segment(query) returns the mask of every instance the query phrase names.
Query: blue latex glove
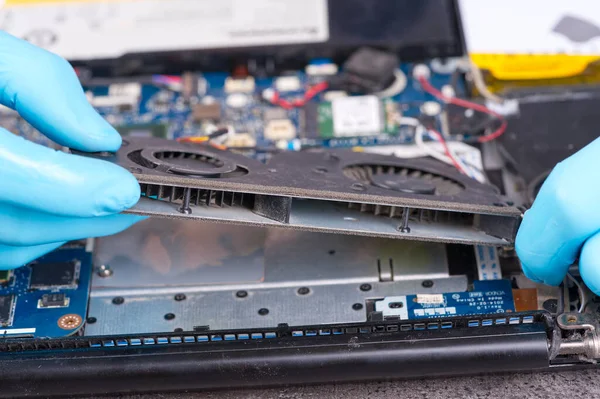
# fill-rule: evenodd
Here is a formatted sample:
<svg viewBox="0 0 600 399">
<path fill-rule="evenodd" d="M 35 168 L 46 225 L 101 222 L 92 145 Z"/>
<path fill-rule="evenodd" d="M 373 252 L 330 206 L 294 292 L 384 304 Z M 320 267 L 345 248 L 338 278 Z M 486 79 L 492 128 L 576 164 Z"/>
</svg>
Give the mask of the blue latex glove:
<svg viewBox="0 0 600 399">
<path fill-rule="evenodd" d="M 139 186 L 134 177 L 124 169 L 107 162 L 58 152 L 27 141 L 0 128 L 0 270 L 18 267 L 56 248 L 69 240 L 108 235 L 121 231 L 142 218 L 117 214 L 138 201 L 140 195 Z M 120 136 L 90 105 L 71 66 L 62 58 L 0 31 L 0 103 L 13 109 L 42 133 L 61 145 L 88 152 L 115 151 L 122 145 Z"/>
<path fill-rule="evenodd" d="M 600 140 L 599 138 L 577 153 L 557 165 L 544 183 L 531 209 L 527 211 L 517 236 L 516 249 L 522 263 L 524 272 L 531 280 L 557 286 L 566 275 L 569 266 L 579 258 L 580 273 L 587 286 L 598 295 L 600 293 Z"/>
</svg>

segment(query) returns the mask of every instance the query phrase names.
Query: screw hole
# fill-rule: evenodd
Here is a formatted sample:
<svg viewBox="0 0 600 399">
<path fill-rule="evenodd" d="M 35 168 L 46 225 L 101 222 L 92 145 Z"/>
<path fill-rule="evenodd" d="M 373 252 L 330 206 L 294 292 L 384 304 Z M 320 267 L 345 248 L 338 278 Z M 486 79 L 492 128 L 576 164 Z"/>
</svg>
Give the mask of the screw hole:
<svg viewBox="0 0 600 399">
<path fill-rule="evenodd" d="M 297 291 L 298 294 L 301 295 L 306 295 L 310 293 L 310 289 L 307 287 L 300 287 Z"/>
<path fill-rule="evenodd" d="M 95 317 L 88 317 L 86 321 L 87 321 L 87 324 L 93 324 L 97 322 L 97 318 Z"/>
<path fill-rule="evenodd" d="M 262 308 L 258 310 L 258 314 L 262 316 L 265 316 L 269 314 L 269 310 L 266 308 Z"/>
<path fill-rule="evenodd" d="M 236 297 L 239 298 L 244 298 L 248 296 L 248 292 L 243 290 L 241 290 L 236 292 Z"/>
<path fill-rule="evenodd" d="M 329 250 L 328 253 L 330 255 L 335 255 L 336 251 L 334 250 Z"/>
<path fill-rule="evenodd" d="M 174 300 L 177 301 L 182 301 L 186 299 L 186 295 L 181 293 L 180 294 L 176 294 L 174 297 Z"/>
<path fill-rule="evenodd" d="M 556 299 L 549 299 L 545 301 L 544 301 L 542 305 L 543 308 L 548 311 L 552 313 L 557 313 L 558 303 Z"/>
<path fill-rule="evenodd" d="M 176 328 L 175 327 L 174 332 L 183 332 L 183 328 L 178 328 L 180 327 Z"/>
<path fill-rule="evenodd" d="M 175 319 L 176 315 L 172 313 L 168 313 L 164 315 L 164 319 L 167 320 L 171 320 Z"/>
<path fill-rule="evenodd" d="M 116 305 L 120 305 L 124 303 L 125 301 L 123 297 L 116 297 L 112 299 L 112 303 Z"/>
<path fill-rule="evenodd" d="M 425 288 L 431 288 L 434 284 L 435 283 L 431 280 L 425 280 L 422 282 L 422 286 Z"/>
<path fill-rule="evenodd" d="M 372 287 L 371 284 L 363 284 L 360 286 L 360 290 L 364 292 L 369 291 L 373 288 Z"/>
<path fill-rule="evenodd" d="M 363 307 L 364 306 L 360 303 L 356 303 L 352 305 L 352 309 L 356 311 L 358 311 L 362 309 Z"/>
</svg>

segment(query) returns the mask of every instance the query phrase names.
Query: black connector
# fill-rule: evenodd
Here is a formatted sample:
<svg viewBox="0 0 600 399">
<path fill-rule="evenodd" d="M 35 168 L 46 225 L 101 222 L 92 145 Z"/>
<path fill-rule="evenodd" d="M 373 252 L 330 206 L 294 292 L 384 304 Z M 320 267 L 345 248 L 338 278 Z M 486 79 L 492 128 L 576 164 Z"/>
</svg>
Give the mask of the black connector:
<svg viewBox="0 0 600 399">
<path fill-rule="evenodd" d="M 372 93 L 384 90 L 392 84 L 395 78 L 395 71 L 398 67 L 399 63 L 398 57 L 395 54 L 375 49 L 365 47 L 358 50 L 351 55 L 343 65 L 343 72 L 339 80 L 333 84 L 341 89 L 352 93 L 365 94 Z"/>
</svg>

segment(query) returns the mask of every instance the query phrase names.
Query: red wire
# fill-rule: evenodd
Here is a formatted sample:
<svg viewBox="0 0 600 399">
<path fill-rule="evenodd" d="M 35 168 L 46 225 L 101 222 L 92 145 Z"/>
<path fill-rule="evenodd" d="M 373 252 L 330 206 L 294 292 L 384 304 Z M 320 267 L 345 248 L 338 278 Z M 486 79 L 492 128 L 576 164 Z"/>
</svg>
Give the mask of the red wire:
<svg viewBox="0 0 600 399">
<path fill-rule="evenodd" d="M 280 106 L 285 109 L 291 109 L 303 106 L 314 97 L 328 88 L 328 82 L 324 81 L 314 85 L 314 86 L 308 88 L 304 95 L 302 99 L 297 99 L 292 102 L 282 99 L 277 91 L 274 91 L 273 97 L 271 100 L 272 103 Z"/>
<path fill-rule="evenodd" d="M 436 138 L 437 141 L 440 142 L 444 150 L 445 155 L 450 159 L 454 167 L 462 173 L 468 175 L 468 174 L 463 168 L 452 154 L 442 134 L 434 130 L 430 129 L 429 132 L 433 134 Z"/>
<path fill-rule="evenodd" d="M 454 97 L 445 97 L 442 92 L 433 87 L 427 79 L 423 77 L 418 79 L 421 85 L 424 90 L 440 100 L 465 108 L 474 110 L 493 116 L 501 121 L 501 125 L 494 131 L 488 135 L 482 136 L 478 138 L 478 142 L 483 143 L 491 141 L 501 136 L 506 131 L 507 123 L 503 116 L 482 105 L 466 100 Z"/>
</svg>

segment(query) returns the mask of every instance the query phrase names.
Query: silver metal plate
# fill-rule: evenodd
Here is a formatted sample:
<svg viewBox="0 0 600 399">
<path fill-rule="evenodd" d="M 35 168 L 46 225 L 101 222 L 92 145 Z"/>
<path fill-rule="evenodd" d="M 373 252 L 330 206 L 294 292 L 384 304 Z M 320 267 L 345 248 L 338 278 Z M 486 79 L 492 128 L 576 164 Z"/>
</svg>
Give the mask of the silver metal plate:
<svg viewBox="0 0 600 399">
<path fill-rule="evenodd" d="M 354 310 L 353 305 L 357 303 L 363 304 L 367 298 L 381 298 L 402 293 L 426 293 L 465 291 L 467 287 L 466 276 L 434 279 L 434 286 L 430 289 L 423 288 L 420 281 L 409 280 L 390 283 L 373 283 L 371 291 L 363 293 L 358 284 L 311 285 L 309 294 L 303 295 L 298 294 L 299 286 L 281 287 L 228 287 L 222 290 L 181 290 L 186 296 L 185 301 L 175 301 L 173 292 L 164 293 L 160 290 L 143 292 L 136 294 L 123 293 L 124 303 L 115 306 L 112 301 L 114 292 L 91 296 L 89 315 L 98 319 L 96 323 L 87 325 L 85 335 L 121 334 L 147 332 L 167 332 L 179 328 L 189 331 L 195 326 L 209 326 L 213 329 L 234 329 L 268 327 L 276 327 L 280 322 L 293 325 L 329 324 L 367 321 L 365 308 Z M 244 298 L 236 298 L 237 289 L 247 289 L 248 296 Z M 170 313 L 176 316 L 171 320 L 166 320 L 165 315 Z M 268 309 L 268 314 L 260 315 L 261 309 Z"/>
<path fill-rule="evenodd" d="M 96 265 L 103 264 L 113 271 L 109 277 L 93 276 L 89 316 L 97 318 L 96 323 L 86 325 L 85 335 L 94 335 L 172 331 L 178 327 L 189 331 L 195 326 L 209 325 L 214 329 L 226 329 L 276 326 L 279 322 L 293 325 L 355 322 L 366 321 L 366 308 L 355 310 L 354 303 L 364 304 L 365 300 L 405 294 L 453 292 L 467 290 L 466 276 L 449 276 L 444 244 L 440 244 L 351 236 L 200 223 L 188 220 L 149 219 L 118 235 L 97 240 Z M 422 285 L 424 279 L 433 280 L 433 286 L 427 288 Z M 123 303 L 113 304 L 114 297 L 123 297 Z M 185 300 L 175 300 L 176 294 L 184 294 Z M 391 273 L 391 281 L 385 282 L 385 273 Z"/>
<path fill-rule="evenodd" d="M 431 223 L 415 221 L 410 221 L 410 232 L 402 232 L 398 229 L 401 223 L 399 219 L 365 213 L 351 209 L 341 203 L 307 200 L 293 200 L 288 224 L 268 219 L 257 214 L 246 208 L 240 207 L 213 207 L 199 206 L 191 207 L 191 214 L 181 213 L 179 204 L 145 198 L 141 198 L 135 206 L 126 212 L 129 213 L 150 216 L 159 216 L 169 218 L 194 219 L 228 224 L 233 223 L 241 225 L 284 228 L 308 231 L 390 238 L 400 238 L 410 240 L 422 240 L 430 242 L 443 242 L 490 245 L 495 246 L 508 246 L 511 242 L 476 229 L 472 226 L 451 224 Z M 509 220 L 512 216 L 496 216 L 501 220 Z"/>
<path fill-rule="evenodd" d="M 227 225 L 198 223 L 193 221 L 185 221 L 165 219 L 148 219 L 119 234 L 97 240 L 94 261 L 95 266 L 108 265 L 113 274 L 106 279 L 95 275 L 92 283 L 93 289 L 104 287 L 112 288 L 169 287 L 204 284 L 226 284 L 260 282 L 264 277 L 264 245 L 267 233 L 265 229 L 240 226 L 235 227 Z"/>
</svg>

